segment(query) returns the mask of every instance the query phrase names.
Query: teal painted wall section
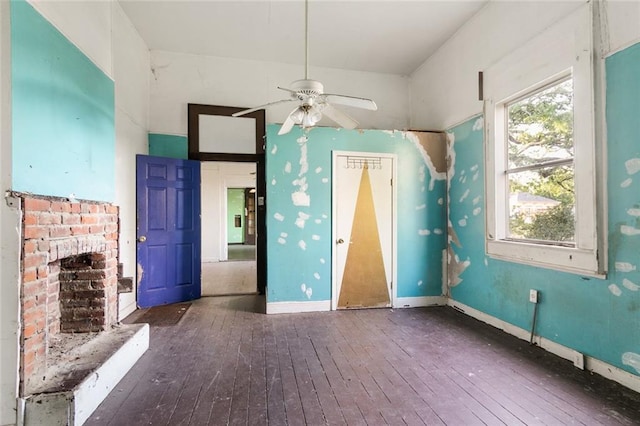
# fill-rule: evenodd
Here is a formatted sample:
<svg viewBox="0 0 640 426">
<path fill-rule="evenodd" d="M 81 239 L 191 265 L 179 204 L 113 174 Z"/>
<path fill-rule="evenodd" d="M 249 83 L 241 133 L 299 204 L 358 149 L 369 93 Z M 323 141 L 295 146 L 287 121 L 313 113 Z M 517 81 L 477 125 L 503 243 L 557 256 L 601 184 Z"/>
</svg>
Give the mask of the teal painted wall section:
<svg viewBox="0 0 640 426">
<path fill-rule="evenodd" d="M 452 160 L 449 189 L 451 250 L 461 264 L 458 284 L 449 288 L 453 299 L 526 330 L 530 329 L 533 307 L 528 301 L 528 289 L 538 289 L 541 293 L 536 330 L 536 334 L 640 376 L 640 295 L 639 285 L 640 222 L 640 143 L 640 122 L 637 118 L 640 103 L 640 44 L 607 58 L 608 198 L 609 230 L 609 274 L 606 280 L 596 279 L 492 259 L 485 255 L 484 171 L 482 118 L 477 117 L 450 130 L 450 153 Z M 455 276 L 450 276 L 450 284 L 455 284 Z"/>
<path fill-rule="evenodd" d="M 45 195 L 68 197 L 72 194 L 79 199 L 113 201 L 115 196 L 115 142 L 114 83 L 77 48 L 25 1 L 11 1 L 12 88 L 13 172 L 12 190 Z"/>
<path fill-rule="evenodd" d="M 430 190 L 431 174 L 415 139 L 402 132 L 343 130 L 328 128 L 312 128 L 308 134 L 308 141 L 304 142 L 302 130 L 297 127 L 286 135 L 278 136 L 279 125 L 269 125 L 267 129 L 266 169 L 267 187 L 267 218 L 268 282 L 267 297 L 269 302 L 286 301 L 318 301 L 331 299 L 332 213 L 332 150 L 393 153 L 398 155 L 398 180 L 397 184 L 398 202 L 398 251 L 397 292 L 399 297 L 437 296 L 442 294 L 442 250 L 446 247 L 445 208 L 443 201 L 446 187 L 444 177 L 434 181 Z M 291 194 L 304 188 L 311 201 L 309 207 L 295 206 Z M 308 217 L 303 228 L 296 226 L 296 220 L 299 216 Z"/>
<path fill-rule="evenodd" d="M 227 239 L 228 243 L 244 243 L 244 229 L 245 225 L 244 208 L 244 189 L 232 188 L 227 189 Z M 241 218 L 240 227 L 235 227 L 235 216 L 239 214 Z"/>
<path fill-rule="evenodd" d="M 188 159 L 188 142 L 186 136 L 181 136 L 161 134 L 149 133 L 148 137 L 149 149 L 149 155 L 154 156 L 175 158 L 182 159 Z"/>
</svg>

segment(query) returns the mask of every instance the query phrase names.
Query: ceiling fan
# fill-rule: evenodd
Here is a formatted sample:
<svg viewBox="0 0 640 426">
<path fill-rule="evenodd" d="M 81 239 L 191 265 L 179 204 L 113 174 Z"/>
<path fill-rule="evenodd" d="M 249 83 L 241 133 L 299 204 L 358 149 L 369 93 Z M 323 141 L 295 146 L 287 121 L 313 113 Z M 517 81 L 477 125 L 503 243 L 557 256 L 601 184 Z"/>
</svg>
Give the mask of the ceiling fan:
<svg viewBox="0 0 640 426">
<path fill-rule="evenodd" d="M 300 103 L 287 117 L 278 133 L 280 135 L 288 133 L 295 125 L 299 125 L 303 128 L 313 127 L 325 116 L 344 128 L 353 129 L 357 127 L 358 122 L 332 105 L 336 104 L 375 111 L 377 107 L 376 103 L 371 99 L 335 94 L 325 94 L 323 83 L 308 78 L 309 63 L 308 0 L 305 0 L 305 78 L 292 82 L 290 88 L 277 87 L 279 89 L 290 93 L 290 98 L 272 102 L 232 114 L 235 118 L 270 106 L 292 102 Z"/>
</svg>

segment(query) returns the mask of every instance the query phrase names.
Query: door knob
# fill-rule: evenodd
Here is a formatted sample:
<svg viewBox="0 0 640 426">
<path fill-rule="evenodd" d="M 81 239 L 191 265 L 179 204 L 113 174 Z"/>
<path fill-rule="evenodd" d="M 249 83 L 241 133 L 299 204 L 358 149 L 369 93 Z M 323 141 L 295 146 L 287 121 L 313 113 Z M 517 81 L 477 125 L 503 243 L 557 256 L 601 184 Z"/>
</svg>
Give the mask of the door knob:
<svg viewBox="0 0 640 426">
<path fill-rule="evenodd" d="M 337 244 L 343 244 L 344 242 L 345 241 L 341 238 L 337 240 Z"/>
<path fill-rule="evenodd" d="M 146 236 L 141 236 L 136 240 L 139 242 L 145 242 L 146 240 Z"/>
</svg>

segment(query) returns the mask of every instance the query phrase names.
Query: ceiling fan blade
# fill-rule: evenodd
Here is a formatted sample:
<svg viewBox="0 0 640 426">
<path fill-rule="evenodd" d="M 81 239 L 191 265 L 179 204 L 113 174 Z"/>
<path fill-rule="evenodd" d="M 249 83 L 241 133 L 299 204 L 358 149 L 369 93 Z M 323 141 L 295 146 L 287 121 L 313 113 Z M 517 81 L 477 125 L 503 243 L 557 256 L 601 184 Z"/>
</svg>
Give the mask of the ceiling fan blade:
<svg viewBox="0 0 640 426">
<path fill-rule="evenodd" d="M 348 129 L 354 129 L 358 126 L 358 122 L 346 114 L 329 104 L 325 104 L 324 108 L 322 109 L 322 113 L 328 118 L 335 122 L 342 127 Z"/>
<path fill-rule="evenodd" d="M 296 95 L 297 93 L 296 91 L 291 89 L 278 86 L 277 87 L 278 89 L 291 93 L 292 95 Z"/>
<path fill-rule="evenodd" d="M 282 135 L 290 132 L 293 127 L 295 123 L 292 117 L 292 114 L 298 110 L 298 108 L 295 108 L 287 117 L 287 118 L 281 127 L 278 133 L 278 135 Z"/>
<path fill-rule="evenodd" d="M 343 95 L 331 94 L 326 94 L 322 97 L 329 103 L 342 105 L 375 111 L 377 107 L 376 103 L 370 99 Z"/>
<path fill-rule="evenodd" d="M 261 109 L 274 105 L 284 103 L 295 101 L 295 99 L 286 99 L 282 100 L 276 101 L 255 107 L 240 111 L 232 114 L 233 117 L 237 117 L 242 116 Z"/>
</svg>

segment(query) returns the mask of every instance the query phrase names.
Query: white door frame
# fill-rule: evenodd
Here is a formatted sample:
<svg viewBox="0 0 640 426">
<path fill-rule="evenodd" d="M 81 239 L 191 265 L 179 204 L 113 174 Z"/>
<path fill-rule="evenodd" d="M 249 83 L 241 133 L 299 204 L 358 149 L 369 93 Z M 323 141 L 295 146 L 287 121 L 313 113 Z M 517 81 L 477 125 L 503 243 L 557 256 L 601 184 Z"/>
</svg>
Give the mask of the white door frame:
<svg viewBox="0 0 640 426">
<path fill-rule="evenodd" d="M 392 165 L 392 237 L 391 262 L 392 268 L 391 281 L 391 306 L 396 308 L 397 292 L 397 154 L 387 153 L 356 151 L 340 151 L 334 150 L 332 153 L 332 191 L 331 195 L 332 203 L 332 228 L 331 275 L 332 288 L 331 297 L 331 310 L 337 310 L 338 295 L 337 294 L 337 263 L 335 246 L 337 239 L 337 209 L 336 204 L 337 169 L 336 164 L 338 156 L 354 156 L 391 159 Z"/>
</svg>

